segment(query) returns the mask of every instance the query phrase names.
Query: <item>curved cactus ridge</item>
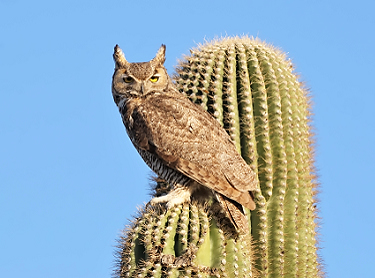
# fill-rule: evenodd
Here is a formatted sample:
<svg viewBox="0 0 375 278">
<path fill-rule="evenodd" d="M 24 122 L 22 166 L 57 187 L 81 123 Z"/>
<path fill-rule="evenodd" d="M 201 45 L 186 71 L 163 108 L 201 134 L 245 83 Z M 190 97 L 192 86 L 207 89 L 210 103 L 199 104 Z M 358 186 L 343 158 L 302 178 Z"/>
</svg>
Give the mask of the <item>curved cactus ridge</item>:
<svg viewBox="0 0 375 278">
<path fill-rule="evenodd" d="M 316 231 L 317 225 L 315 198 L 317 184 L 314 173 L 311 129 L 309 124 L 311 113 L 307 92 L 299 81 L 291 63 L 281 51 L 256 39 L 244 37 L 218 39 L 197 47 L 179 63 L 175 77 L 177 88 L 194 102 L 200 105 L 215 117 L 224 127 L 230 135 L 244 159 L 258 173 L 259 189 L 254 193 L 257 206 L 255 211 L 247 211 L 251 236 L 237 234 L 231 229 L 231 225 L 212 199 L 208 205 L 197 203 L 180 205 L 168 211 L 158 208 L 146 207 L 126 231 L 120 245 L 118 277 L 210 277 L 323 277 L 319 262 Z"/>
</svg>

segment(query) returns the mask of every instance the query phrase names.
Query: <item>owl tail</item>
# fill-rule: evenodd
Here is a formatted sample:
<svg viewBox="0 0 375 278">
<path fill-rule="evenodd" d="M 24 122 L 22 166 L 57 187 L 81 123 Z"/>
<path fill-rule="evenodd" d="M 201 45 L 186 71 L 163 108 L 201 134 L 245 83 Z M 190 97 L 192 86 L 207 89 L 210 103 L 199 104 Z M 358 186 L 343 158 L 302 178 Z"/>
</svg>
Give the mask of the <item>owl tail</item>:
<svg viewBox="0 0 375 278">
<path fill-rule="evenodd" d="M 245 214 L 242 205 L 216 192 L 216 196 L 222 207 L 226 213 L 227 216 L 236 229 L 240 234 L 249 234 L 249 226 L 246 215 Z"/>
</svg>

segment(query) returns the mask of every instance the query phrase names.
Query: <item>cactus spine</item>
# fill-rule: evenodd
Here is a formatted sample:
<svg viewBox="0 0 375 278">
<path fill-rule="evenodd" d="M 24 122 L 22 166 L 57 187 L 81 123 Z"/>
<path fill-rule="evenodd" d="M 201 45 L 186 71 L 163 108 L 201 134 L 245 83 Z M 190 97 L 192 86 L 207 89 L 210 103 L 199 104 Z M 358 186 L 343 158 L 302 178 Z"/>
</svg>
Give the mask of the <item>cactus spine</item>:
<svg viewBox="0 0 375 278">
<path fill-rule="evenodd" d="M 224 215 L 212 200 L 209 206 L 204 207 L 200 204 L 183 204 L 167 212 L 157 208 L 145 208 L 126 232 L 120 243 L 118 277 L 188 277 L 192 276 L 205 277 L 211 276 L 222 277 L 322 277 L 317 250 L 315 201 L 314 196 L 316 190 L 311 143 L 309 100 L 306 93 L 293 70 L 292 64 L 281 51 L 258 40 L 245 37 L 236 37 L 212 41 L 192 50 L 191 55 L 179 64 L 175 78 L 177 86 L 181 92 L 212 114 L 227 130 L 244 159 L 257 171 L 259 180 L 259 190 L 255 192 L 257 210 L 248 213 L 251 238 L 233 233 L 228 227 Z"/>
</svg>

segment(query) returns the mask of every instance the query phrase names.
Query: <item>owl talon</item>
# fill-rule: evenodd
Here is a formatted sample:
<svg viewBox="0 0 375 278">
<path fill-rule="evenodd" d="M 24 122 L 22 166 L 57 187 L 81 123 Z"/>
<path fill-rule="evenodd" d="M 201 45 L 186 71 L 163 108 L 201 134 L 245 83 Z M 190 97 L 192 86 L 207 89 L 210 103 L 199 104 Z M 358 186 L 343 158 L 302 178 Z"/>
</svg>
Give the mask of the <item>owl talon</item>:
<svg viewBox="0 0 375 278">
<path fill-rule="evenodd" d="M 150 202 L 152 206 L 153 205 L 161 203 L 166 203 L 167 209 L 169 209 L 175 206 L 179 205 L 183 203 L 190 202 L 190 198 L 195 188 L 195 186 L 190 186 L 192 187 L 178 187 L 169 192 L 167 195 L 162 196 L 153 198 Z"/>
</svg>

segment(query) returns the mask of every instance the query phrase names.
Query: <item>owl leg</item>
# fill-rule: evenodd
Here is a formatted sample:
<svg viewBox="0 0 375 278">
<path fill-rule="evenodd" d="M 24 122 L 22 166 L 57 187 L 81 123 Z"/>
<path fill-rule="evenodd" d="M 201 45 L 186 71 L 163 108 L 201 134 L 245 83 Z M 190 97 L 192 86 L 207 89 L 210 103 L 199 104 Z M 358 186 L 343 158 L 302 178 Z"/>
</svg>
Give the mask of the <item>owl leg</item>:
<svg viewBox="0 0 375 278">
<path fill-rule="evenodd" d="M 166 195 L 160 197 L 156 197 L 151 200 L 150 202 L 152 205 L 160 203 L 166 203 L 167 208 L 169 209 L 175 206 L 186 202 L 190 202 L 191 196 L 197 189 L 200 185 L 193 181 L 192 181 L 185 185 L 176 184 L 172 190 Z"/>
</svg>

